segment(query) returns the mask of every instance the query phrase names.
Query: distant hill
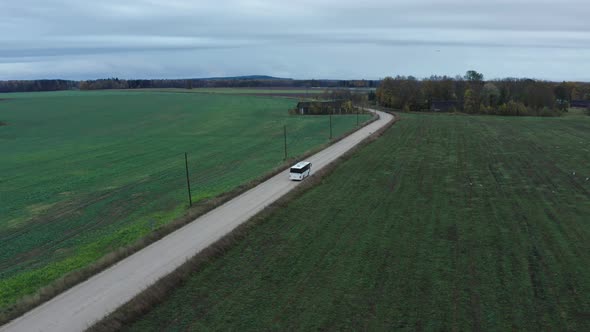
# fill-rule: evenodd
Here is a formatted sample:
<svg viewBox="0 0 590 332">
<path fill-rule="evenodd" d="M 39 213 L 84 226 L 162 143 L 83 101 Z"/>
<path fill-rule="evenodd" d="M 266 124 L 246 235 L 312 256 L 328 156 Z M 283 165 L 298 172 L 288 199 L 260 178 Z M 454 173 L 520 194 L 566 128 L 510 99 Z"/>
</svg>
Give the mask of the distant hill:
<svg viewBox="0 0 590 332">
<path fill-rule="evenodd" d="M 290 78 L 281 78 L 264 75 L 247 75 L 245 76 L 221 77 L 199 78 L 194 78 L 191 80 L 293 80 Z"/>
</svg>

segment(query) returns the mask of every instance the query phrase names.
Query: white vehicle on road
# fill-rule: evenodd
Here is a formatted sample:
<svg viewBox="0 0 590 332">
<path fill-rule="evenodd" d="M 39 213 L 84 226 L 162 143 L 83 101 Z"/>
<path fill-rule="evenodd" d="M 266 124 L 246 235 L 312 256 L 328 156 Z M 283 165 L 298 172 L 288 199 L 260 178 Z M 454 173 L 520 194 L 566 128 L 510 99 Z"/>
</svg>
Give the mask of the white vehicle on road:
<svg viewBox="0 0 590 332">
<path fill-rule="evenodd" d="M 299 162 L 290 168 L 289 179 L 291 180 L 295 180 L 300 181 L 309 176 L 311 172 L 311 168 L 312 164 L 309 162 L 305 161 L 303 162 Z"/>
</svg>

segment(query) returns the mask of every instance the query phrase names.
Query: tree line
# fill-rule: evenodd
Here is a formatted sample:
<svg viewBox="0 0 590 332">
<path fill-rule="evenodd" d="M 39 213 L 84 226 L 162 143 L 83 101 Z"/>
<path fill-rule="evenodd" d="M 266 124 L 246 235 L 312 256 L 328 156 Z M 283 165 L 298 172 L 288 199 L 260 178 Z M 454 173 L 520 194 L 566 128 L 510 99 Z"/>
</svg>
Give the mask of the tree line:
<svg viewBox="0 0 590 332">
<path fill-rule="evenodd" d="M 495 80 L 485 81 L 483 74 L 473 71 L 469 71 L 463 76 L 450 77 L 446 76 L 432 76 L 427 79 L 419 80 L 411 76 L 386 77 L 381 82 L 373 98 L 379 105 L 396 109 L 408 111 L 429 111 L 436 110 L 439 105 L 449 111 L 458 111 L 471 114 L 488 114 L 521 116 L 526 115 L 551 116 L 557 116 L 568 109 L 572 100 L 590 100 L 590 83 L 572 82 L 553 82 L 529 79 L 508 78 Z"/>
<path fill-rule="evenodd" d="M 369 88 L 378 86 L 378 81 L 366 80 L 299 80 L 275 78 L 226 78 L 204 79 L 167 79 L 145 80 L 122 80 L 115 78 L 105 79 L 84 81 L 80 82 L 80 90 L 86 90 L 109 89 L 127 89 L 150 88 L 184 88 L 188 89 L 197 88 L 259 88 L 312 88 L 316 87 L 331 88 Z"/>
<path fill-rule="evenodd" d="M 0 81 L 0 92 L 28 92 L 70 90 L 90 90 L 168 88 L 190 89 L 195 88 L 216 88 L 220 87 L 235 88 L 254 88 L 258 87 L 273 88 L 367 88 L 375 88 L 379 84 L 379 80 L 323 80 L 319 79 L 303 80 L 288 79 L 259 76 L 252 76 L 248 77 L 193 79 L 126 79 L 112 78 L 76 81 L 70 80 L 20 80 Z"/>
<path fill-rule="evenodd" d="M 30 92 L 49 91 L 70 90 L 79 88 L 79 82 L 67 80 L 52 79 L 50 80 L 18 80 L 0 81 L 0 93 L 5 92 Z"/>
<path fill-rule="evenodd" d="M 387 77 L 381 81 L 373 80 L 299 80 L 261 76 L 197 79 L 127 79 L 112 78 L 80 81 L 62 80 L 22 80 L 0 81 L 0 92 L 25 92 L 71 90 L 139 89 L 156 88 L 177 88 L 181 89 L 227 87 L 304 88 L 325 88 L 329 91 L 319 97 L 323 100 L 349 100 L 357 106 L 364 97 L 383 106 L 408 111 L 444 110 L 465 112 L 471 114 L 528 115 L 556 116 L 566 111 L 573 101 L 590 100 L 590 83 L 574 82 L 554 82 L 526 79 L 510 78 L 485 81 L 483 75 L 475 71 L 469 71 L 463 76 L 434 76 L 420 80 L 410 76 Z M 375 92 L 354 94 L 343 88 L 359 88 L 364 92 L 363 88 L 376 88 Z"/>
</svg>

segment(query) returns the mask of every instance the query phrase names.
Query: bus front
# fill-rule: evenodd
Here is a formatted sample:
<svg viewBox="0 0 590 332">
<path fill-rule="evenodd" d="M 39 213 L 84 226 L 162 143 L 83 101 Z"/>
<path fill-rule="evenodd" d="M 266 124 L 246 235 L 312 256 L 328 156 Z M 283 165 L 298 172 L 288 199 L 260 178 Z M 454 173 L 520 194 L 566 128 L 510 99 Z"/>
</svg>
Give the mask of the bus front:
<svg viewBox="0 0 590 332">
<path fill-rule="evenodd" d="M 291 167 L 290 170 L 289 179 L 292 180 L 300 181 L 303 180 L 303 173 L 301 168 L 293 167 Z"/>
</svg>

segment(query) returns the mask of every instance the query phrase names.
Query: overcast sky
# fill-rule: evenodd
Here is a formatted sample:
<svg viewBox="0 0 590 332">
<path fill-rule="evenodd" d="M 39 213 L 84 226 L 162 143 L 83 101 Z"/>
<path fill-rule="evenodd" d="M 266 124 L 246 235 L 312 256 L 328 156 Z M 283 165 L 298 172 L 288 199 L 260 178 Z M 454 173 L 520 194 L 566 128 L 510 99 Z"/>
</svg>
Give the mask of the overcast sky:
<svg viewBox="0 0 590 332">
<path fill-rule="evenodd" d="M 438 74 L 456 75 L 472 68 L 484 73 L 486 78 L 523 77 L 558 80 L 590 80 L 590 0 L 365 0 L 361 1 L 337 0 L 217 0 L 104 0 L 96 1 L 72 0 L 0 0 L 0 80 L 48 78 L 84 79 L 111 77 L 128 78 L 176 78 L 248 75 L 257 74 L 296 78 L 376 79 L 389 75 L 411 75 L 422 77 Z"/>
</svg>

